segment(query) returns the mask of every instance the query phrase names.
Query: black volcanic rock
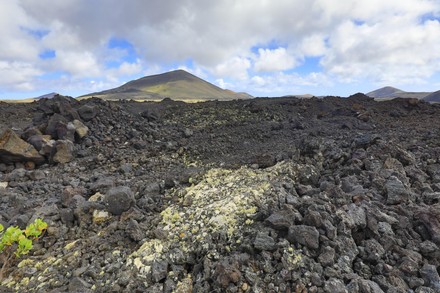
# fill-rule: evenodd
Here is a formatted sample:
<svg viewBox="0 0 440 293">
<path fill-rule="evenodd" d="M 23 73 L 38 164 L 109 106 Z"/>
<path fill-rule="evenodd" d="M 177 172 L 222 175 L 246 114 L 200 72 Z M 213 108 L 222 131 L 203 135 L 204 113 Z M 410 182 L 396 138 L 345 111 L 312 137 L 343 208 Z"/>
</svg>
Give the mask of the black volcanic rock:
<svg viewBox="0 0 440 293">
<path fill-rule="evenodd" d="M 439 213 L 440 171 L 439 131 L 434 125 L 440 125 L 440 106 L 403 99 L 378 102 L 359 94 L 347 99 L 332 97 L 308 99 L 285 98 L 188 104 L 172 101 L 139 103 L 133 101 L 113 102 L 94 99 L 59 103 L 81 116 L 76 120 L 54 105 L 38 110 L 39 102 L 26 105 L 1 105 L 0 127 L 11 128 L 38 148 L 48 163 L 62 143 L 73 155 L 68 163 L 44 164 L 26 169 L 26 161 L 0 163 L 0 223 L 25 225 L 36 217 L 44 218 L 50 229 L 34 243 L 34 248 L 18 266 L 12 266 L 6 272 L 7 279 L 0 283 L 0 292 L 14 280 L 12 291 L 31 292 L 36 288 L 42 292 L 64 292 L 70 290 L 105 292 L 209 292 L 213 291 L 248 292 L 438 292 L 440 217 Z M 75 140 L 52 139 L 43 132 L 54 114 L 64 117 L 62 124 L 75 126 Z M 93 107 L 94 117 L 86 121 L 78 109 Z M 160 119 L 143 118 L 141 113 L 154 111 Z M 87 133 L 81 140 L 76 130 L 83 126 Z M 396 109 L 400 115 L 390 116 L 390 109 Z"/>
<path fill-rule="evenodd" d="M 96 106 L 88 105 L 84 105 L 79 108 L 78 109 L 79 116 L 85 121 L 88 121 L 94 118 L 97 114 L 97 108 Z"/>
<path fill-rule="evenodd" d="M 38 164 L 44 163 L 44 159 L 33 146 L 22 140 L 13 130 L 9 129 L 4 132 L 0 138 L 0 162 L 4 163 L 25 162 L 29 161 L 34 162 Z"/>
</svg>

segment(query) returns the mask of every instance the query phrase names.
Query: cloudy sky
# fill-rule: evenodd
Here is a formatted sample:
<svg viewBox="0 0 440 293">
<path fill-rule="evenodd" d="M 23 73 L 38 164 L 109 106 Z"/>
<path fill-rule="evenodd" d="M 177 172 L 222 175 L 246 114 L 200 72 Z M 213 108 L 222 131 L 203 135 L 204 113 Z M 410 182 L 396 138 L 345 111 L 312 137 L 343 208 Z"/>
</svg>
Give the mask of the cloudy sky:
<svg viewBox="0 0 440 293">
<path fill-rule="evenodd" d="M 181 68 L 224 88 L 247 92 L 255 96 L 275 96 L 291 94 L 339 95 L 346 96 L 356 92 L 366 92 L 388 84 L 409 91 L 440 91 L 440 0 L 218 0 L 214 1 L 198 0 L 62 0 L 0 0 L 0 98 L 18 98 L 33 97 L 52 92 L 75 96 L 118 86 L 127 81 L 144 76 Z"/>
</svg>

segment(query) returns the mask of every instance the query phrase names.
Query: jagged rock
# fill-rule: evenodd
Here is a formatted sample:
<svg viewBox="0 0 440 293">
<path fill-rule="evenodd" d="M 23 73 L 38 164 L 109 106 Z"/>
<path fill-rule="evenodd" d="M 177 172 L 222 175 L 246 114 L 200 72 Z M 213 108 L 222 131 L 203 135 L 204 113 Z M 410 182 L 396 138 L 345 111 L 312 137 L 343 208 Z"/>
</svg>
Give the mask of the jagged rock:
<svg viewBox="0 0 440 293">
<path fill-rule="evenodd" d="M 395 176 L 391 176 L 386 182 L 385 184 L 385 188 L 387 193 L 387 199 L 386 201 L 388 205 L 393 205 L 408 201 L 409 194 L 406 188 L 402 182 L 396 177 Z"/>
<path fill-rule="evenodd" d="M 98 210 L 94 210 L 92 215 L 92 219 L 93 223 L 97 224 L 101 224 L 111 219 L 111 215 L 106 211 Z"/>
<path fill-rule="evenodd" d="M 303 225 L 294 225 L 289 227 L 287 238 L 290 242 L 294 243 L 298 243 L 306 246 L 313 249 L 318 249 L 319 247 L 319 234 L 318 230 L 314 227 Z"/>
<path fill-rule="evenodd" d="M 48 140 L 43 137 L 42 139 L 41 137 L 41 148 L 39 152 L 40 154 L 49 158 L 52 158 L 53 154 L 55 153 L 56 149 L 55 150 L 56 141 L 51 139 Z"/>
<path fill-rule="evenodd" d="M 39 100 L 38 105 L 38 109 L 49 115 L 55 113 L 60 114 L 65 117 L 69 120 L 78 119 L 78 113 L 74 110 L 72 106 L 78 105 L 78 101 L 68 96 L 57 95 L 50 99 L 43 99 Z"/>
<path fill-rule="evenodd" d="M 55 142 L 54 150 L 55 148 L 55 153 L 52 158 L 53 162 L 58 163 L 63 163 L 61 164 L 67 163 L 73 160 L 74 156 L 73 151 L 74 151 L 74 147 L 73 143 L 69 140 L 59 140 Z"/>
<path fill-rule="evenodd" d="M 341 280 L 333 278 L 331 278 L 327 281 L 325 281 L 324 290 L 324 292 L 329 293 L 349 293 L 344 284 Z"/>
<path fill-rule="evenodd" d="M 85 121 L 89 121 L 94 118 L 95 118 L 98 112 L 98 111 L 96 107 L 97 106 L 86 105 L 82 106 L 77 110 L 80 117 Z"/>
<path fill-rule="evenodd" d="M 347 286 L 348 293 L 349 292 L 353 292 L 372 293 L 384 293 L 384 292 L 377 283 L 373 282 L 375 281 L 361 279 L 357 279 L 350 282 Z"/>
<path fill-rule="evenodd" d="M 49 118 L 47 126 L 44 132 L 46 134 L 51 136 L 52 138 L 57 139 L 59 134 L 62 135 L 67 132 L 67 126 L 68 120 L 63 116 L 57 113 L 56 113 Z"/>
<path fill-rule="evenodd" d="M 351 218 L 353 222 L 355 227 L 360 230 L 365 228 L 367 225 L 367 220 L 365 211 L 363 207 L 359 207 L 354 204 L 350 204 L 348 208 L 348 214 Z"/>
<path fill-rule="evenodd" d="M 82 123 L 82 122 L 78 120 L 75 120 L 71 123 L 74 125 L 75 131 L 75 132 L 81 140 L 83 138 L 88 134 L 89 128 Z"/>
<path fill-rule="evenodd" d="M 439 251 L 439 247 L 434 243 L 428 240 L 425 241 L 421 243 L 420 244 L 420 250 L 422 254 L 426 256 L 437 251 Z"/>
<path fill-rule="evenodd" d="M 429 206 L 429 208 L 422 208 L 415 214 L 415 218 L 423 224 L 429 234 L 431 240 L 438 245 L 440 245 L 440 209 L 439 211 L 440 204 Z"/>
<path fill-rule="evenodd" d="M 258 232 L 254 241 L 254 247 L 257 249 L 262 250 L 271 251 L 276 249 L 276 245 L 275 240 L 266 233 L 263 232 Z"/>
<path fill-rule="evenodd" d="M 285 209 L 286 210 L 283 210 L 277 211 L 271 214 L 265 221 L 274 228 L 278 230 L 285 230 L 287 231 L 289 227 L 293 224 L 296 217 L 293 211 Z"/>
<path fill-rule="evenodd" d="M 69 283 L 69 284 L 68 288 L 69 292 L 81 292 L 86 293 L 93 292 L 93 290 L 89 289 L 93 286 L 87 282 L 83 279 L 79 277 L 74 277 Z"/>
<path fill-rule="evenodd" d="M 159 115 L 156 110 L 151 109 L 147 109 L 140 114 L 140 115 L 148 121 L 151 122 L 155 121 L 159 119 Z"/>
<path fill-rule="evenodd" d="M 68 164 L 45 165 L 33 171 L 24 170 L 24 161 L 13 165 L 0 164 L 0 182 L 7 183 L 7 188 L 0 188 L 0 224 L 16 223 L 23 226 L 38 213 L 49 223 L 50 229 L 34 244 L 33 257 L 23 259 L 7 271 L 15 291 L 63 292 L 72 289 L 86 291 L 91 288 L 97 292 L 210 292 L 214 291 L 237 292 L 368 292 L 373 293 L 436 292 L 437 270 L 440 259 L 439 244 L 440 218 L 439 214 L 440 170 L 437 125 L 440 120 L 440 107 L 420 103 L 414 111 L 404 107 L 405 101 L 385 101 L 378 103 L 364 99 L 355 102 L 337 98 L 305 99 L 288 98 L 190 104 L 175 102 L 160 103 L 90 100 L 68 102 L 72 109 L 84 105 L 96 107 L 96 116 L 87 122 L 88 132 L 82 141 L 75 129 L 75 154 L 83 154 Z M 33 145 L 50 160 L 55 154 L 57 140 L 42 139 L 37 132 L 16 122 L 15 112 L 28 115 L 42 102 L 31 105 L 1 105 L 0 128 L 11 125 L 25 131 L 21 138 L 38 138 Z M 43 129 L 55 112 L 66 118 L 65 130 L 75 124 L 63 103 L 47 103 L 47 114 L 40 109 L 33 119 L 36 129 Z M 133 191 L 126 203 L 124 194 L 108 204 L 108 188 L 123 185 Z M 259 154 L 267 154 L 277 165 L 265 169 L 247 166 Z M 139 117 L 145 109 L 152 109 L 160 115 L 161 123 Z M 402 119 L 389 119 L 389 109 L 398 109 Z M 359 122 L 364 111 L 369 113 L 368 125 Z M 361 130 L 373 126 L 381 132 L 381 140 L 370 130 Z M 194 130 L 193 135 L 185 135 L 185 128 Z M 296 225 L 305 227 L 305 231 L 294 231 Z M 295 127 L 295 121 L 300 121 L 301 127 Z"/>
<path fill-rule="evenodd" d="M 29 137 L 27 141 L 30 144 L 35 147 L 35 148 L 39 153 L 43 147 L 47 142 L 51 140 L 51 136 L 49 135 L 34 135 L 30 137 Z"/>
<path fill-rule="evenodd" d="M 99 177 L 95 182 L 91 183 L 90 187 L 89 187 L 92 192 L 98 192 L 105 193 L 112 187 L 114 187 L 115 183 L 115 178 L 111 177 Z"/>
<path fill-rule="evenodd" d="M 168 270 L 168 262 L 166 261 L 154 261 L 152 267 L 152 276 L 154 281 L 157 282 L 158 282 L 166 278 Z"/>
<path fill-rule="evenodd" d="M 365 259 L 371 261 L 380 261 L 386 252 L 382 245 L 375 239 L 369 239 L 368 241 L 367 239 L 363 245 L 365 248 Z"/>
<path fill-rule="evenodd" d="M 135 200 L 134 195 L 130 188 L 125 186 L 121 186 L 119 187 L 114 187 L 108 190 L 103 200 L 107 210 L 111 213 L 115 215 L 120 215 L 124 212 L 129 210 L 133 205 Z"/>
<path fill-rule="evenodd" d="M 4 132 L 0 138 L 0 162 L 6 163 L 23 162 L 31 161 L 37 164 L 42 164 L 46 160 L 38 152 L 34 147 L 23 140 L 13 131 L 13 130 L 9 129 Z"/>
<path fill-rule="evenodd" d="M 440 192 L 426 192 L 422 194 L 423 202 L 429 205 L 440 203 Z"/>
<path fill-rule="evenodd" d="M 21 138 L 26 141 L 32 136 L 37 135 L 42 135 L 42 133 L 38 128 L 34 127 L 31 127 L 27 129 L 22 133 Z"/>
<path fill-rule="evenodd" d="M 319 256 L 318 259 L 320 263 L 324 266 L 330 266 L 334 264 L 335 256 L 335 249 L 331 247 L 327 246 L 326 245 L 323 249 L 322 247 L 322 252 Z"/>
<path fill-rule="evenodd" d="M 435 265 L 426 264 L 421 268 L 420 273 L 421 277 L 425 280 L 425 285 L 431 288 L 436 290 L 440 290 L 440 278 L 437 269 Z"/>
<path fill-rule="evenodd" d="M 75 138 L 75 127 L 72 122 L 68 122 L 66 126 L 66 124 L 59 123 L 57 129 L 57 135 L 58 139 L 63 140 L 68 140 L 74 142 Z"/>
<path fill-rule="evenodd" d="M 238 270 L 237 265 L 239 265 L 235 262 L 231 263 L 227 260 L 222 260 L 216 267 L 215 271 L 214 276 L 216 276 L 216 280 L 217 284 L 223 288 L 227 288 L 228 287 L 230 283 L 237 284 L 239 281 L 241 277 L 241 272 Z"/>
</svg>

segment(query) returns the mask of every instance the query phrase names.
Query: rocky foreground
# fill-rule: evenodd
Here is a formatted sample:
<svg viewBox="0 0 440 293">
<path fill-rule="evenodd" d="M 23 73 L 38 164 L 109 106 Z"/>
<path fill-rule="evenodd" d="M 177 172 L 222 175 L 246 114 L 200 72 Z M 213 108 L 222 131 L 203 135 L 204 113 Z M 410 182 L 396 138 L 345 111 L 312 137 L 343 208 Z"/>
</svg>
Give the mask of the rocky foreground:
<svg viewBox="0 0 440 293">
<path fill-rule="evenodd" d="M 365 293 L 440 292 L 439 264 L 440 258 L 440 107 L 413 99 L 378 102 L 359 94 L 345 99 L 332 97 L 306 100 L 287 98 L 187 104 L 167 99 L 159 103 L 111 102 L 95 99 L 78 101 L 60 96 L 28 104 L 0 104 L 0 224 L 24 227 L 36 218 L 43 218 L 49 225 L 46 235 L 37 241 L 32 252 L 14 263 L 1 282 L 0 292 L 360 292 Z"/>
</svg>

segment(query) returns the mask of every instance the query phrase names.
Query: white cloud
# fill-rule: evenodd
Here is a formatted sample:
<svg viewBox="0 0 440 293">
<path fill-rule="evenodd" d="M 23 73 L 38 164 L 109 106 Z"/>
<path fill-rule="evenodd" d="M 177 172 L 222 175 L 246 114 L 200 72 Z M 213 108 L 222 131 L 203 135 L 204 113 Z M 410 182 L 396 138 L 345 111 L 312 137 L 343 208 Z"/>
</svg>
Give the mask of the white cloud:
<svg viewBox="0 0 440 293">
<path fill-rule="evenodd" d="M 0 69 L 1 83 L 0 92 L 13 89 L 24 90 L 22 91 L 34 90 L 38 84 L 31 82 L 33 81 L 33 77 L 43 73 L 39 69 L 35 68 L 32 64 L 23 62 L 9 62 L 0 60 Z"/>
<path fill-rule="evenodd" d="M 235 57 L 223 63 L 219 64 L 213 69 L 213 73 L 217 76 L 226 76 L 232 78 L 234 78 L 240 80 L 244 80 L 248 78 L 248 74 L 247 70 L 251 67 L 251 63 L 247 58 L 239 57 Z"/>
<path fill-rule="evenodd" d="M 262 72 L 281 71 L 293 68 L 299 64 L 295 60 L 295 58 L 288 53 L 285 48 L 280 47 L 276 49 L 270 50 L 272 49 L 258 49 L 258 56 L 255 61 L 254 68 L 257 72 Z"/>
<path fill-rule="evenodd" d="M 68 84 L 69 88 L 90 86 L 88 78 L 103 78 L 102 85 L 125 81 L 128 76 L 143 73 L 156 73 L 181 66 L 191 59 L 192 65 L 187 69 L 203 77 L 222 80 L 228 85 L 237 85 L 243 88 L 263 83 L 266 90 L 289 90 L 286 83 L 284 88 L 276 78 L 300 84 L 313 81 L 311 73 L 281 76 L 277 72 L 295 68 L 312 57 L 321 58 L 320 62 L 323 72 L 318 74 L 318 78 L 330 78 L 337 82 L 352 82 L 362 80 L 378 83 L 413 82 L 423 82 L 440 71 L 440 20 L 433 18 L 440 15 L 440 2 L 436 0 L 345 0 L 278 0 L 274 2 L 262 0 L 221 0 L 217 1 L 191 0 L 174 1 L 170 0 L 154 0 L 150 1 L 134 0 L 121 1 L 117 0 L 66 0 L 62 1 L 42 0 L 11 0 L 0 3 L 0 32 L 2 39 L 0 50 L 0 61 L 11 69 L 22 68 L 13 74 L 4 69 L 1 76 L 11 76 L 0 80 L 0 91 L 6 88 L 31 89 L 40 74 L 61 71 L 66 73 L 65 80 L 59 81 L 60 86 Z M 107 43 L 112 38 L 125 39 L 135 47 L 139 61 L 131 62 L 125 60 L 123 49 L 108 50 Z M 54 50 L 57 57 L 43 61 L 37 56 L 46 49 Z M 122 65 L 116 68 L 107 68 L 106 63 L 110 60 Z M 48 32 L 37 37 L 31 32 Z M 266 45 L 272 43 L 279 44 L 278 49 Z"/>
<path fill-rule="evenodd" d="M 57 68 L 70 74 L 74 77 L 89 77 L 98 76 L 102 74 L 100 67 L 93 53 L 85 51 L 86 52 L 68 50 L 70 51 L 57 51 L 56 66 Z"/>
<path fill-rule="evenodd" d="M 330 37 L 330 47 L 321 63 L 328 71 L 348 80 L 358 77 L 365 77 L 375 81 L 391 82 L 402 79 L 415 80 L 428 77 L 438 71 L 440 63 L 440 23 L 436 21 L 428 21 L 422 24 L 417 24 L 415 19 L 409 20 L 404 17 L 397 17 L 392 19 L 386 20 L 379 24 L 364 24 L 360 26 L 348 21 L 340 25 Z"/>
</svg>

